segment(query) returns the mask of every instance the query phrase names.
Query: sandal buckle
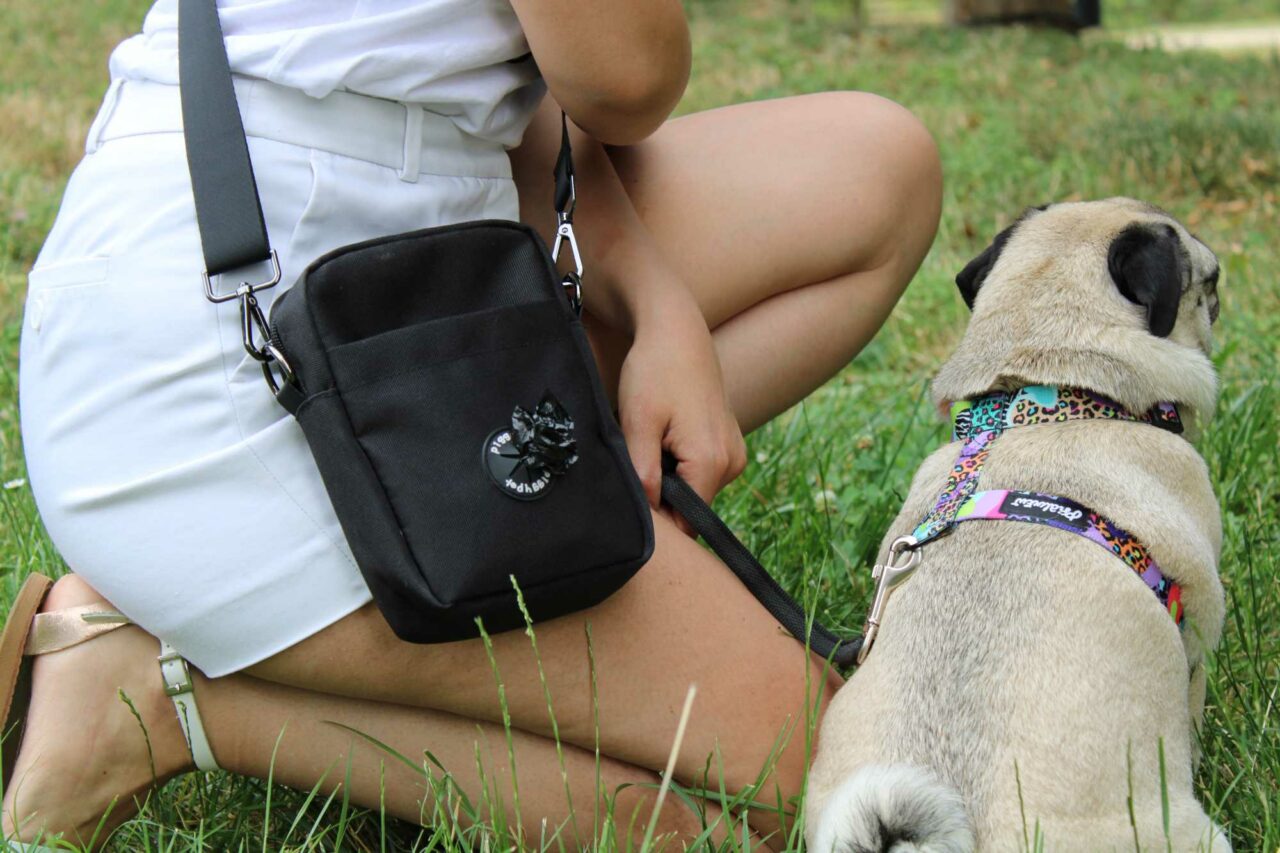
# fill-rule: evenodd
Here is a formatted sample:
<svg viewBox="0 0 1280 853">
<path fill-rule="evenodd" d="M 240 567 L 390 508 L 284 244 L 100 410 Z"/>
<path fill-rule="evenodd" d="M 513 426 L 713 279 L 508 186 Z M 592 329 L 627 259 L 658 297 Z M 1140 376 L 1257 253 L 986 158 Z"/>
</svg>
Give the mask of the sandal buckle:
<svg viewBox="0 0 1280 853">
<path fill-rule="evenodd" d="M 193 685 L 187 661 L 177 651 L 171 651 L 156 657 L 161 666 L 161 672 L 164 683 L 164 691 L 167 696 L 173 697 L 193 692 Z M 180 675 L 179 679 L 172 678 L 175 674 Z M 170 664 L 177 664 L 172 668 Z M 177 673 L 172 672 L 176 669 Z"/>
</svg>

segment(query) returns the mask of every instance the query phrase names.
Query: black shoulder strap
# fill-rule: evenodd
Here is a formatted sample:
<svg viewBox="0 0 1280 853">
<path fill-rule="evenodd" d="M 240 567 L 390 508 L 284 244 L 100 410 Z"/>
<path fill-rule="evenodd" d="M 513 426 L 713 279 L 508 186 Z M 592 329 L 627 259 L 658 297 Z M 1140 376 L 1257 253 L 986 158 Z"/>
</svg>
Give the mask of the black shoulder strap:
<svg viewBox="0 0 1280 853">
<path fill-rule="evenodd" d="M 198 224 L 207 272 L 210 276 L 269 259 L 271 252 L 244 131 L 236 99 L 215 0 L 179 0 L 179 75 L 185 142 Z"/>
<path fill-rule="evenodd" d="M 853 667 L 862 644 L 861 635 L 845 641 L 815 621 L 808 626 L 804 609 L 776 581 L 717 515 L 686 482 L 674 473 L 674 460 L 669 456 L 664 459 L 664 474 L 662 484 L 662 499 L 680 514 L 698 532 L 711 548 L 776 620 L 794 637 L 801 640 L 808 636 L 809 647 L 816 653 L 842 668 Z"/>
<path fill-rule="evenodd" d="M 562 110 L 562 133 L 560 150 L 553 170 L 554 182 L 554 203 L 557 213 L 562 214 L 568 213 L 572 215 L 572 207 L 575 203 L 573 182 L 574 175 L 569 134 L 567 126 L 567 118 Z"/>
<path fill-rule="evenodd" d="M 207 275 L 211 276 L 271 258 L 264 219 L 236 97 L 217 8 L 217 0 L 179 0 L 179 77 L 185 141 L 196 211 Z M 556 212 L 571 211 L 573 171 L 567 124 L 563 124 L 561 147 L 554 169 Z"/>
</svg>

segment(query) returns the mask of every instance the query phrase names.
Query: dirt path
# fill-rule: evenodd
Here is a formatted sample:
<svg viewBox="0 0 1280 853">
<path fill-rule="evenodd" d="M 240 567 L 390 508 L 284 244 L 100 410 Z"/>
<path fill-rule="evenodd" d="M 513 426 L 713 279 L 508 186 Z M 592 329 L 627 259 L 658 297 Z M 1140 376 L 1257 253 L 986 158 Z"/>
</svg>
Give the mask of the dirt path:
<svg viewBox="0 0 1280 853">
<path fill-rule="evenodd" d="M 1170 51 L 1193 50 L 1206 50 L 1224 52 L 1246 52 L 1280 50 L 1280 23 L 1267 25 L 1224 26 L 1170 26 L 1146 31 L 1123 34 L 1122 38 L 1127 45 L 1134 48 L 1160 48 Z"/>
</svg>

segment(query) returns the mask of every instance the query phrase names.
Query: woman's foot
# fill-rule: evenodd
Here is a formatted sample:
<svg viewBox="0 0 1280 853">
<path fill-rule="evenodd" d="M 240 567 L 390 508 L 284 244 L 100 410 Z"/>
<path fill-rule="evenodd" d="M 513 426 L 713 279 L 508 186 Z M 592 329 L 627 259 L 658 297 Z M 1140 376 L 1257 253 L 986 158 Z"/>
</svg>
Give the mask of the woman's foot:
<svg viewBox="0 0 1280 853">
<path fill-rule="evenodd" d="M 172 703 L 165 693 L 157 659 L 159 642 L 143 630 L 130 626 L 33 660 L 32 698 L 20 750 L 3 799 L 3 837 L 33 841 L 39 836 L 62 837 L 81 844 L 102 843 L 109 831 L 132 815 L 151 786 L 191 769 L 191 758 Z M 48 595 L 41 612 L 102 602 L 102 596 L 73 574 L 58 581 Z"/>
</svg>

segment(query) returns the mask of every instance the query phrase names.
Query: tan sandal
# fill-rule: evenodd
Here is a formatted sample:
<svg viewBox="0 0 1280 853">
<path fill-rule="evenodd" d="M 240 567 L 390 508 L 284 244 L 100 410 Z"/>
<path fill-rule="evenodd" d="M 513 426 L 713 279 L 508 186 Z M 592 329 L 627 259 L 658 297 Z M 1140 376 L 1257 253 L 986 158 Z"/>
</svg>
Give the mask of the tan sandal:
<svg viewBox="0 0 1280 853">
<path fill-rule="evenodd" d="M 7 789 L 20 748 L 31 698 L 32 659 L 37 656 L 61 651 L 133 623 L 129 618 L 100 604 L 85 605 L 44 613 L 39 611 L 53 584 L 53 580 L 34 573 L 26 579 L 13 604 L 0 639 L 0 687 L 8 688 L 0 692 L 0 719 L 4 719 L 2 756 L 3 766 L 2 788 Z M 198 770 L 217 769 L 194 697 L 189 665 L 168 643 L 161 641 L 159 660 L 166 693 L 173 700 L 180 725 Z M 38 853 L 46 848 L 9 841 L 0 841 L 7 848 Z"/>
</svg>

